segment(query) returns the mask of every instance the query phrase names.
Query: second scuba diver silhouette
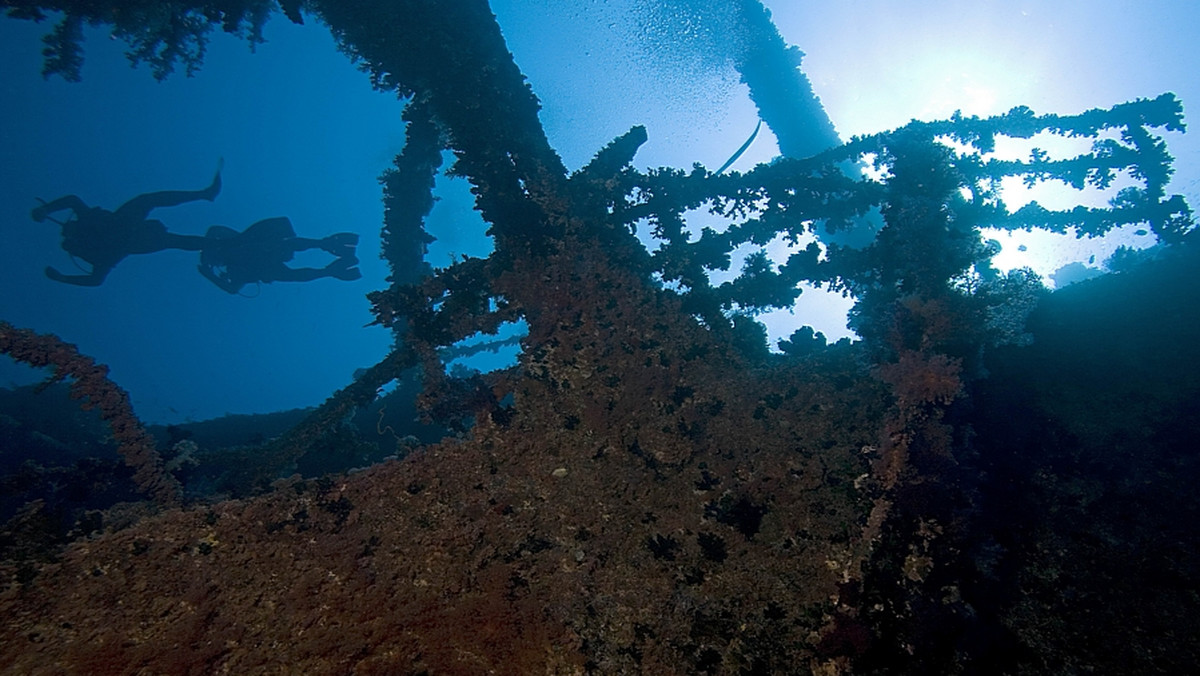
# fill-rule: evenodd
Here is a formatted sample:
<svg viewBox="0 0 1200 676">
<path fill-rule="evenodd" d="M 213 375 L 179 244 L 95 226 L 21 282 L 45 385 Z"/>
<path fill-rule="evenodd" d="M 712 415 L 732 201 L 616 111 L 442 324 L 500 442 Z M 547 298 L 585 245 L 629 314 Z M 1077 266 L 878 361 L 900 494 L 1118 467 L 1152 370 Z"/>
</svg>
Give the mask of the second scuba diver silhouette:
<svg viewBox="0 0 1200 676">
<path fill-rule="evenodd" d="M 234 295 L 246 284 L 280 281 L 311 281 L 325 276 L 349 281 L 361 278 L 355 250 L 359 235 L 352 233 L 339 233 L 319 240 L 297 237 L 287 217 L 270 218 L 255 223 L 240 233 L 223 226 L 212 226 L 204 237 L 170 233 L 160 221 L 147 218 L 151 210 L 201 200 L 212 201 L 221 190 L 221 162 L 209 187 L 193 191 L 163 191 L 138 195 L 113 211 L 88 206 L 78 196 L 68 195 L 36 207 L 30 214 L 35 221 L 42 222 L 57 212 L 70 209 L 74 216 L 66 221 L 52 220 L 62 227 L 62 247 L 70 256 L 89 263 L 91 270 L 84 275 L 66 275 L 51 267 L 45 267 L 45 275 L 54 281 L 85 286 L 99 286 L 115 266 L 128 255 L 152 253 L 168 249 L 200 251 L 200 273 L 220 288 Z M 320 248 L 335 256 L 335 260 L 324 268 L 292 268 L 286 265 L 297 251 Z"/>
<path fill-rule="evenodd" d="M 361 278 L 361 273 L 355 266 L 359 262 L 354 252 L 359 236 L 354 233 L 338 233 L 320 240 L 297 237 L 287 217 L 277 217 L 256 222 L 240 233 L 223 226 L 211 226 L 205 236 L 205 244 L 201 251 L 198 269 L 203 276 L 228 293 L 237 294 L 244 285 L 258 282 L 267 283 L 278 281 L 309 281 L 324 277 L 331 277 L 348 281 Z M 297 251 L 320 248 L 335 256 L 335 260 L 323 268 L 292 268 L 286 265 Z"/>
</svg>

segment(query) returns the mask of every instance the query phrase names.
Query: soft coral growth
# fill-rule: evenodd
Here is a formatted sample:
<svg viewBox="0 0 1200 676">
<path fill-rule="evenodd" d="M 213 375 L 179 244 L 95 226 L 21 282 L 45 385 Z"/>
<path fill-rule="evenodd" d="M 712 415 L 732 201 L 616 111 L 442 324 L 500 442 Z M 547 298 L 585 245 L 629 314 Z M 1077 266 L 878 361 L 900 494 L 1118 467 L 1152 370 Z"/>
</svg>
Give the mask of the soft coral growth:
<svg viewBox="0 0 1200 676">
<path fill-rule="evenodd" d="M 16 328 L 6 322 L 0 322 L 0 352 L 35 367 L 54 366 L 53 382 L 69 377 L 74 380 L 70 388 L 71 397 L 84 400 L 82 405 L 84 409 L 99 408 L 102 417 L 109 425 L 127 464 L 135 471 L 133 478 L 139 489 L 162 505 L 175 505 L 181 502 L 181 488 L 177 480 L 166 471 L 153 439 L 143 427 L 132 410 L 127 393 L 107 377 L 108 368 L 79 353 L 74 345 L 66 343 L 53 334 L 39 334 L 31 330 Z"/>
</svg>

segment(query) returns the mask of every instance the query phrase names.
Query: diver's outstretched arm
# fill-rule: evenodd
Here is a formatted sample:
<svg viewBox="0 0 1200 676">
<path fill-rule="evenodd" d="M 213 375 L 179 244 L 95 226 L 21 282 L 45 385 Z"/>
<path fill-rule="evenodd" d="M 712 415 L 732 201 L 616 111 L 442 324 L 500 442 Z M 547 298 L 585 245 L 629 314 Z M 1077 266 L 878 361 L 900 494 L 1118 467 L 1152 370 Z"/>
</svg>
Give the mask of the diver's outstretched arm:
<svg viewBox="0 0 1200 676">
<path fill-rule="evenodd" d="M 223 167 L 223 157 L 218 163 L 218 168 L 210 185 L 204 189 L 191 191 L 160 191 L 138 195 L 120 206 L 115 212 L 118 216 L 144 220 L 148 217 L 150 211 L 155 208 L 174 206 L 188 202 L 202 200 L 213 201 L 220 192 L 222 185 L 220 173 Z"/>
<path fill-rule="evenodd" d="M 31 216 L 34 221 L 39 222 L 44 222 L 49 215 L 56 213 L 65 209 L 69 209 L 75 212 L 77 217 L 83 212 L 90 208 L 76 195 L 67 195 L 48 202 L 44 202 L 40 205 L 31 211 Z"/>
<path fill-rule="evenodd" d="M 110 269 L 95 269 L 91 274 L 85 275 L 65 275 L 53 268 L 48 266 L 44 271 L 46 276 L 54 281 L 80 286 L 100 286 L 105 279 Z"/>
</svg>

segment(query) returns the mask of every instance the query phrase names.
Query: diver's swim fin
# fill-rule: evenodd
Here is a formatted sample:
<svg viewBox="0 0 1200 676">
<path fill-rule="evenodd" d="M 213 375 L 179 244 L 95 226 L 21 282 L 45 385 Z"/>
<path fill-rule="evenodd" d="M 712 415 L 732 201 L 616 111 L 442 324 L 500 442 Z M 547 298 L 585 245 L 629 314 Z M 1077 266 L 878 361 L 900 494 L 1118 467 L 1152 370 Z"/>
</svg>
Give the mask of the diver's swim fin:
<svg viewBox="0 0 1200 676">
<path fill-rule="evenodd" d="M 348 281 L 358 280 L 362 277 L 361 271 L 355 266 L 358 262 L 356 258 L 351 257 L 347 258 L 343 257 L 332 262 L 323 269 L 328 275 L 341 280 Z"/>
<path fill-rule="evenodd" d="M 203 191 L 203 198 L 209 201 L 213 201 L 220 192 L 222 185 L 221 173 L 223 169 L 224 162 L 223 157 L 218 160 L 217 168 L 210 186 Z"/>
</svg>

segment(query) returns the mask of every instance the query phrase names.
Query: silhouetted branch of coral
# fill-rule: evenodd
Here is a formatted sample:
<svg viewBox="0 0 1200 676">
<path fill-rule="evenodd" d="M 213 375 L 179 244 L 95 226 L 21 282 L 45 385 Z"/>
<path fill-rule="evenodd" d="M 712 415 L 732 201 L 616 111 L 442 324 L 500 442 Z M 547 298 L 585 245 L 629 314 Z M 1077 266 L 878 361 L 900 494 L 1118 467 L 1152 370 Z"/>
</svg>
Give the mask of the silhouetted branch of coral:
<svg viewBox="0 0 1200 676">
<path fill-rule="evenodd" d="M 109 26 L 113 37 L 129 44 L 126 54 L 132 65 L 148 63 L 155 78 L 163 81 L 181 64 L 189 77 L 197 71 L 203 60 L 212 28 L 219 25 L 224 31 L 247 39 L 252 46 L 263 42 L 262 30 L 268 16 L 281 7 L 291 21 L 302 23 L 299 0 L 184 0 L 135 0 L 116 3 L 98 3 L 85 0 L 54 0 L 47 2 L 20 0 L 3 0 L 0 4 L 9 17 L 41 21 L 56 13 L 63 14 L 50 33 L 43 38 L 44 76 L 58 75 L 69 81 L 80 81 L 83 62 L 84 26 Z"/>
</svg>

